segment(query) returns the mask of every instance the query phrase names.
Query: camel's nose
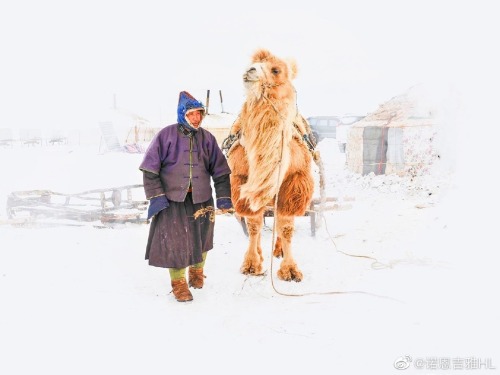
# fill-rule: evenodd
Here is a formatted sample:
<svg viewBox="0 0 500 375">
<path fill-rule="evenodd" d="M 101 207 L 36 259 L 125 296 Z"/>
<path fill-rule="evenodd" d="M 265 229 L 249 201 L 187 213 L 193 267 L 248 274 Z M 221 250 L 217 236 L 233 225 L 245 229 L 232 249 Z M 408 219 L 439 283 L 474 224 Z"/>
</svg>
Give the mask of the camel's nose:
<svg viewBox="0 0 500 375">
<path fill-rule="evenodd" d="M 256 69 L 255 67 L 252 67 L 248 69 L 247 72 L 248 73 L 253 73 L 257 70 Z"/>
</svg>

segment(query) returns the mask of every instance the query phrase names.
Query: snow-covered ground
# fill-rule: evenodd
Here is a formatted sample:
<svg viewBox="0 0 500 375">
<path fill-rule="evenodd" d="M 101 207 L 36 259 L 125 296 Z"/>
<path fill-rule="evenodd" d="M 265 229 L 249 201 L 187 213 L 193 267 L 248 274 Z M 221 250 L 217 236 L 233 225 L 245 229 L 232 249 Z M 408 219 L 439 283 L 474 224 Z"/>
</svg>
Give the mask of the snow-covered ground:
<svg viewBox="0 0 500 375">
<path fill-rule="evenodd" d="M 207 258 L 205 288 L 193 291 L 194 302 L 180 304 L 173 299 L 167 270 L 148 266 L 143 257 L 149 228 L 146 224 L 126 224 L 107 229 L 95 224 L 15 227 L 6 223 L 5 206 L 9 192 L 40 189 L 69 193 L 143 183 L 138 167 L 142 154 L 99 153 L 99 144 L 1 148 L 0 223 L 0 374 L 164 374 L 172 371 L 192 373 L 274 373 L 299 374 L 316 372 L 351 374 L 398 374 L 394 364 L 399 357 L 411 356 L 406 373 L 442 373 L 444 368 L 431 366 L 451 358 L 453 366 L 476 357 L 498 369 L 480 369 L 471 372 L 490 374 L 499 372 L 498 275 L 490 250 L 494 245 L 486 235 L 487 219 L 473 215 L 475 204 L 454 173 L 446 168 L 426 177 L 411 179 L 391 176 L 359 176 L 345 170 L 345 155 L 339 153 L 335 140 L 325 140 L 319 143 L 326 176 L 326 196 L 339 198 L 337 208 L 326 210 L 315 236 L 311 236 L 310 217 L 297 218 L 293 246 L 295 258 L 305 277 L 301 283 L 286 283 L 276 278 L 279 260 L 271 258 L 272 218 L 266 219 L 263 238 L 266 275 L 252 278 L 239 272 L 247 240 L 238 222 L 231 216 L 216 216 L 215 246 Z M 457 366 L 447 372 L 462 373 Z"/>
</svg>

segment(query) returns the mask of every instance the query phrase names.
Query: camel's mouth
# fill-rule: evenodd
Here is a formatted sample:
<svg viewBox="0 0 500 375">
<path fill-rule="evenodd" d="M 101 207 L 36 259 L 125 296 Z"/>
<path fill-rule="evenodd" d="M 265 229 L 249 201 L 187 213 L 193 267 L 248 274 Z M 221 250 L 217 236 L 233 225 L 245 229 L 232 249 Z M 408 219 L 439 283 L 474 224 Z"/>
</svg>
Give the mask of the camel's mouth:
<svg viewBox="0 0 500 375">
<path fill-rule="evenodd" d="M 259 80 L 254 78 L 253 79 L 248 77 L 248 76 L 246 73 L 243 77 L 243 81 L 246 83 L 252 82 L 256 82 Z"/>
<path fill-rule="evenodd" d="M 256 67 L 250 67 L 243 75 L 243 79 L 244 83 L 248 83 L 257 82 L 259 81 L 259 75 L 257 70 Z"/>
</svg>

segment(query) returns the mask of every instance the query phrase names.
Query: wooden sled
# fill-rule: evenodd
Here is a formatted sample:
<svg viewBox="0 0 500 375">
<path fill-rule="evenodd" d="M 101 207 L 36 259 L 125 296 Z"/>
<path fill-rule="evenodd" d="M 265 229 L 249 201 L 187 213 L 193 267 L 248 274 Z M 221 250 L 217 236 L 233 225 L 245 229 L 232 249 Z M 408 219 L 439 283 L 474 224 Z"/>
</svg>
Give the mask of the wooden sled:
<svg viewBox="0 0 500 375">
<path fill-rule="evenodd" d="M 123 223 L 148 223 L 143 215 L 147 208 L 149 201 L 133 198 L 137 195 L 143 194 L 143 185 L 127 185 L 105 189 L 96 189 L 74 194 L 67 194 L 44 190 L 17 191 L 10 194 L 7 199 L 7 223 L 18 225 L 29 224 L 59 224 L 73 225 L 77 223 L 98 221 L 106 226 Z"/>
<path fill-rule="evenodd" d="M 352 208 L 352 205 L 349 203 L 344 203 L 342 204 L 338 203 L 339 199 L 335 197 L 326 197 L 323 208 L 322 201 L 318 198 L 312 200 L 310 206 L 309 210 L 307 210 L 303 216 L 306 216 L 310 218 L 310 225 L 311 235 L 315 237 L 316 231 L 320 226 L 319 218 L 322 211 L 335 210 L 343 210 Z M 244 233 L 248 238 L 248 231 L 245 220 L 243 217 L 236 216 L 236 218 L 240 223 L 242 227 Z M 264 214 L 264 218 L 274 216 L 274 207 L 266 207 Z M 346 197 L 342 199 L 345 202 L 353 201 L 355 199 L 350 197 Z"/>
</svg>

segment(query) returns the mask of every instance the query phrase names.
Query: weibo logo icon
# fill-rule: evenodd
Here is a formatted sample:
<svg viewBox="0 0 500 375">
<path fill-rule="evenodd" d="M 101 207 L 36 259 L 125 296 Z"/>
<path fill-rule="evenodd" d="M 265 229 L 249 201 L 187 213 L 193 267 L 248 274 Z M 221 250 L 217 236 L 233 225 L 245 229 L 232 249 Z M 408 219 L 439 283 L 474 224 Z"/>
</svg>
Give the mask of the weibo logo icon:
<svg viewBox="0 0 500 375">
<path fill-rule="evenodd" d="M 403 356 L 396 359 L 394 363 L 394 367 L 399 370 L 404 370 L 408 368 L 409 367 L 412 360 L 412 358 L 408 355 L 404 356 Z"/>
</svg>

